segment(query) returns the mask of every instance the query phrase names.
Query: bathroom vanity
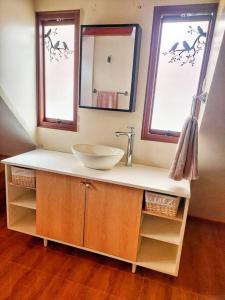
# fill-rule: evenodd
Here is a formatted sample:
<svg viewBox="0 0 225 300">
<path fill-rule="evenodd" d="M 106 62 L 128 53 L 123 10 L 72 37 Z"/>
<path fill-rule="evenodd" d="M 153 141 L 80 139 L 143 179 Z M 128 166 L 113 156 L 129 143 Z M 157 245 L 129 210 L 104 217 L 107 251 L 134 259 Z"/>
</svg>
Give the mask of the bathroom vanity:
<svg viewBox="0 0 225 300">
<path fill-rule="evenodd" d="M 48 240 L 59 242 L 68 245 L 128 262 L 132 264 L 132 271 L 135 272 L 137 265 L 175 276 L 178 274 L 190 194 L 190 186 L 188 181 L 184 180 L 178 182 L 168 179 L 168 169 L 157 168 L 141 165 L 134 165 L 130 168 L 121 163 L 111 170 L 103 171 L 85 168 L 76 160 L 72 154 L 39 149 L 4 160 L 6 171 L 7 213 L 7 220 L 8 228 L 20 232 L 43 238 L 46 247 Z M 144 210 L 143 204 L 145 191 L 150 191 L 182 197 L 176 217 L 159 216 Z M 25 188 L 11 183 L 11 166 L 21 167 L 35 170 L 36 176 L 36 189 Z"/>
</svg>

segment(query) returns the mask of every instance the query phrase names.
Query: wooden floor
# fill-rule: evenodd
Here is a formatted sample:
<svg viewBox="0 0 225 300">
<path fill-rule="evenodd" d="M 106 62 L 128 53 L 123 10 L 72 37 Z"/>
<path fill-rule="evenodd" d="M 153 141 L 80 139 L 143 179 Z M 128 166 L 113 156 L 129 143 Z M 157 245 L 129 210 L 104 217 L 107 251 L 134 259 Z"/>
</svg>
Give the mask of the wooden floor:
<svg viewBox="0 0 225 300">
<path fill-rule="evenodd" d="M 175 278 L 151 271 L 139 268 L 136 274 L 131 274 L 131 266 L 128 264 L 54 243 L 50 243 L 48 248 L 44 248 L 41 239 L 35 238 L 22 234 L 7 230 L 4 210 L 1 207 L 0 220 L 0 300 L 7 299 L 23 300 L 30 299 L 41 299 L 48 300 L 55 299 L 113 300 L 125 299 L 130 300 L 178 300 L 190 300 L 225 299 L 225 225 L 202 221 L 193 218 L 189 219 L 185 236 L 183 252 L 181 262 L 179 277 Z"/>
</svg>

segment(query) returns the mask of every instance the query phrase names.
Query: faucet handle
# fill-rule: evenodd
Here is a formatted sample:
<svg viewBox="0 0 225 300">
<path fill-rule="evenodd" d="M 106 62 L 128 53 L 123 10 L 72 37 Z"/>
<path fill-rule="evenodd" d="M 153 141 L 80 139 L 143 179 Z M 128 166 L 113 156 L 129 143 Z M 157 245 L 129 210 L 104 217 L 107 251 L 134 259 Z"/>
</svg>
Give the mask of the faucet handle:
<svg viewBox="0 0 225 300">
<path fill-rule="evenodd" d="M 132 126 L 127 126 L 128 129 L 130 129 L 130 133 L 135 134 L 134 131 L 134 127 Z"/>
</svg>

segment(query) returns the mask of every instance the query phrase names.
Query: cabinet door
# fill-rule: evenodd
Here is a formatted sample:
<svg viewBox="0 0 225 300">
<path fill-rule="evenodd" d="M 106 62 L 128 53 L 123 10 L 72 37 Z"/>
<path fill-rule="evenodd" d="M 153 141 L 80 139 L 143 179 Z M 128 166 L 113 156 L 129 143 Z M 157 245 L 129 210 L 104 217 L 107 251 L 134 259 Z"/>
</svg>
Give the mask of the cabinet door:
<svg viewBox="0 0 225 300">
<path fill-rule="evenodd" d="M 86 194 L 85 232 L 84 233 L 84 246 L 91 249 L 129 260 L 136 260 L 141 214 L 142 207 L 143 191 L 136 189 L 112 184 L 97 182 L 91 182 L 90 188 L 87 189 Z"/>
<path fill-rule="evenodd" d="M 37 171 L 36 178 L 36 197 L 37 201 L 36 224 L 36 230 L 37 234 L 56 240 L 80 246 L 84 245 L 83 244 L 84 211 L 85 209 L 85 190 L 84 185 L 80 185 L 82 180 L 78 178 L 41 171 Z"/>
</svg>

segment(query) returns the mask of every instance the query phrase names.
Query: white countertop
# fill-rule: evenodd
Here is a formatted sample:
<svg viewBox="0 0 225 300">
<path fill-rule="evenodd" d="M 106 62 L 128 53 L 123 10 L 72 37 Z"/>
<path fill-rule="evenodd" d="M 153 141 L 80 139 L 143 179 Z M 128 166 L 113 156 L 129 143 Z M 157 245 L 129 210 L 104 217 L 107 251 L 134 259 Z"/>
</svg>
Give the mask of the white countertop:
<svg viewBox="0 0 225 300">
<path fill-rule="evenodd" d="M 145 190 L 149 190 L 189 198 L 190 196 L 190 184 L 188 180 L 175 181 L 168 178 L 168 169 L 152 167 L 143 165 L 133 164 L 133 167 L 127 167 L 122 163 L 119 164 L 112 169 L 104 171 L 91 169 L 84 167 L 72 154 L 60 152 L 38 149 L 9 158 L 2 161 L 5 164 L 29 168 L 46 171 L 89 179 L 116 184 L 133 187 Z"/>
</svg>

